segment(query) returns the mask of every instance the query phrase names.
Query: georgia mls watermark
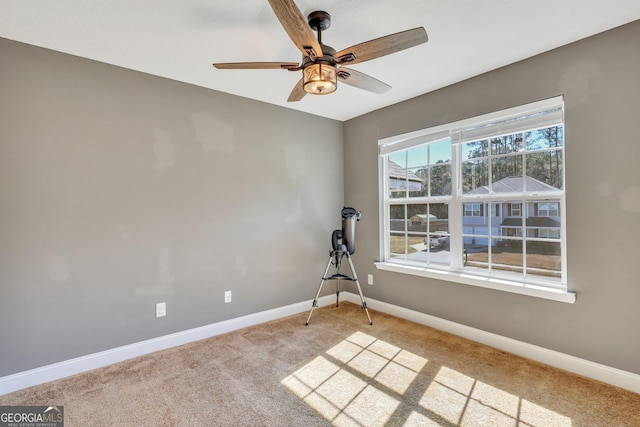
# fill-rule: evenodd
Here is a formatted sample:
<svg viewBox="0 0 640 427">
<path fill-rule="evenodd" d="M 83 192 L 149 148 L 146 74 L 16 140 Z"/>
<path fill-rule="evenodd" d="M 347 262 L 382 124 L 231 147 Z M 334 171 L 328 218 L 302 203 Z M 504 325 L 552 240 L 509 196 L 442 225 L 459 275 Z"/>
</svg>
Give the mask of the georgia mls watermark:
<svg viewBox="0 0 640 427">
<path fill-rule="evenodd" d="M 64 406 L 0 406 L 0 427 L 64 427 Z"/>
</svg>

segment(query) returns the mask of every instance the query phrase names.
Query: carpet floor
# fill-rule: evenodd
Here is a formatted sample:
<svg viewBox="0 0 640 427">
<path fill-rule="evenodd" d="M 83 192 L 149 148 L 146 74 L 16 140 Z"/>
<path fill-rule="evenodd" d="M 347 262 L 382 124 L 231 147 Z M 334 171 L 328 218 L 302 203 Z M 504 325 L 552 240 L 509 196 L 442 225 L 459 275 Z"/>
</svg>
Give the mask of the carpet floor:
<svg viewBox="0 0 640 427">
<path fill-rule="evenodd" d="M 359 306 L 344 301 L 339 307 L 325 307 L 315 310 L 309 326 L 304 325 L 307 312 L 140 357 L 70 377 L 0 396 L 0 405 L 64 405 L 65 426 L 328 426 L 501 426 L 524 427 L 640 426 L 640 395 L 551 367 L 421 325 L 372 310 L 373 326 L 369 325 L 365 314 Z"/>
</svg>

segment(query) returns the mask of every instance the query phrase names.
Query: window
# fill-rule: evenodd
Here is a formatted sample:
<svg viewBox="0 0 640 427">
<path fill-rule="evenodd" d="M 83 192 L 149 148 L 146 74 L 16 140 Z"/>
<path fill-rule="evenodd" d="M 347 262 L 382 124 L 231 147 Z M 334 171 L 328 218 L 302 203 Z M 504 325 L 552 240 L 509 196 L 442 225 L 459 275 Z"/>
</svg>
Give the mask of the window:
<svg viewBox="0 0 640 427">
<path fill-rule="evenodd" d="M 558 97 L 507 110 L 382 140 L 379 144 L 381 199 L 381 261 L 385 266 L 410 267 L 406 272 L 418 269 L 449 272 L 447 280 L 463 277 L 471 279 L 465 282 L 485 282 L 489 279 L 499 279 L 500 283 L 566 292 L 566 249 L 564 215 L 564 131 L 562 98 Z"/>
<path fill-rule="evenodd" d="M 464 216 L 478 216 L 476 217 L 482 216 L 482 205 L 479 203 L 465 203 L 464 206 Z"/>
<path fill-rule="evenodd" d="M 538 216 L 543 216 L 547 217 L 554 216 L 558 216 L 559 212 L 558 203 L 550 203 L 546 202 L 548 203 L 539 203 L 538 206 Z"/>
</svg>

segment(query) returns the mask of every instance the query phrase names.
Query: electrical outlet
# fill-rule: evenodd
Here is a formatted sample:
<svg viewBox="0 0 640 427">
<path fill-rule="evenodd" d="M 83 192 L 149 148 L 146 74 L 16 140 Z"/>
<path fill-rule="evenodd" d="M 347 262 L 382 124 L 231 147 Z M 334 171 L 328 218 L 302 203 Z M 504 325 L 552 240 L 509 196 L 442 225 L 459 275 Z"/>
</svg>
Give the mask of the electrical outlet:
<svg viewBox="0 0 640 427">
<path fill-rule="evenodd" d="M 368 285 L 373 285 L 373 276 L 372 274 L 368 274 Z"/>
<path fill-rule="evenodd" d="M 157 303 L 156 306 L 156 318 L 162 317 L 166 316 L 166 303 L 164 302 L 160 303 Z"/>
<path fill-rule="evenodd" d="M 226 291 L 225 292 L 225 303 L 231 303 L 232 301 L 232 291 L 230 290 Z"/>
</svg>

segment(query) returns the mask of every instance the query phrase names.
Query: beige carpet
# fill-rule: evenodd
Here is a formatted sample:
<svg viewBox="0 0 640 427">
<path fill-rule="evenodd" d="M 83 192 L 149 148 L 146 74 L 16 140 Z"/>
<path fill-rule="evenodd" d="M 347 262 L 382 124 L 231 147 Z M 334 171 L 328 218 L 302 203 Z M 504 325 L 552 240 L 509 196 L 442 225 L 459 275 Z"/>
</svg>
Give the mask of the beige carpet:
<svg viewBox="0 0 640 427">
<path fill-rule="evenodd" d="M 640 426 L 640 395 L 552 368 L 445 333 L 372 310 L 373 327 L 368 324 L 365 313 L 356 305 L 345 302 L 339 308 L 327 307 L 315 310 L 309 326 L 304 325 L 307 313 L 297 315 L 142 357 L 0 397 L 0 405 L 64 405 L 65 426 L 367 426 L 532 426 L 536 427 L 573 426 Z"/>
</svg>

